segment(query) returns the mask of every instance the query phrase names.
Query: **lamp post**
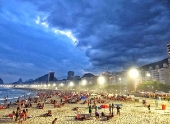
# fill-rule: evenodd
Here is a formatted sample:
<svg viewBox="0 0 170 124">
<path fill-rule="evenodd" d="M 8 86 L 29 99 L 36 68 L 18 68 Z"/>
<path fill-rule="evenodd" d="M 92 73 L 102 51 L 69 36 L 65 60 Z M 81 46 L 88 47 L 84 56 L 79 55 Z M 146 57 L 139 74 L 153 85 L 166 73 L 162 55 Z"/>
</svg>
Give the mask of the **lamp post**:
<svg viewBox="0 0 170 124">
<path fill-rule="evenodd" d="M 147 72 L 146 74 L 147 78 L 147 80 L 151 80 L 150 79 L 151 74 Z"/>
<path fill-rule="evenodd" d="M 72 82 L 70 82 L 69 86 L 72 88 L 74 85 L 74 83 Z"/>
<path fill-rule="evenodd" d="M 120 96 L 121 94 L 121 78 L 119 78 L 120 86 Z"/>
<path fill-rule="evenodd" d="M 82 80 L 82 84 L 84 87 L 87 83 L 87 82 L 84 78 L 84 80 Z"/>
<path fill-rule="evenodd" d="M 129 71 L 129 76 L 135 81 L 134 86 L 135 84 L 135 92 L 136 90 L 137 85 L 136 80 L 139 76 L 139 71 L 136 69 L 134 68 Z"/>
<path fill-rule="evenodd" d="M 87 85 L 87 82 L 84 78 L 82 81 L 82 85 L 84 86 L 84 90 L 86 85 Z"/>
<path fill-rule="evenodd" d="M 100 76 L 100 78 L 99 76 L 97 80 L 99 85 L 104 85 L 105 81 L 104 77 L 102 76 Z"/>
</svg>

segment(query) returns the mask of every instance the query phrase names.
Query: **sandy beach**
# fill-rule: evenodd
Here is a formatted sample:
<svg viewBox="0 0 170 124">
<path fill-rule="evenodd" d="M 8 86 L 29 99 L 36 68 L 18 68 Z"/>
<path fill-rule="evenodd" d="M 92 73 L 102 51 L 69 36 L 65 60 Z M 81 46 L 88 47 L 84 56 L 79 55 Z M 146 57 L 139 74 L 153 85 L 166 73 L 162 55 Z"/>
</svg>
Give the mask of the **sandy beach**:
<svg viewBox="0 0 170 124">
<path fill-rule="evenodd" d="M 108 120 L 104 117 L 100 117 L 99 119 L 96 119 L 94 109 L 92 109 L 92 114 L 89 120 L 80 121 L 82 120 L 76 120 L 75 117 L 79 114 L 89 114 L 88 108 L 88 104 L 82 104 L 85 100 L 81 100 L 77 103 L 67 103 L 63 106 L 60 107 L 62 108 L 54 108 L 54 104 L 45 104 L 44 108 L 42 109 L 37 108 L 37 103 L 32 103 L 32 107 L 28 108 L 28 115 L 32 117 L 27 119 L 28 120 L 23 121 L 23 124 L 52 124 L 52 122 L 56 117 L 57 119 L 56 124 L 103 124 L 101 123 L 108 124 L 159 124 L 170 124 L 170 103 L 167 101 L 160 101 L 157 108 L 155 105 L 155 101 L 154 99 L 138 97 L 134 98 L 140 100 L 136 102 L 133 98 L 132 101 L 126 101 L 110 100 L 106 100 L 106 103 L 96 103 L 97 106 L 100 106 L 102 104 L 106 104 L 108 105 L 112 103 L 115 104 L 122 104 L 120 111 L 120 116 L 116 114 L 116 109 L 115 107 L 113 111 L 114 113 L 114 117 Z M 18 105 L 10 105 L 10 108 L 0 110 L 0 124 L 13 124 L 18 123 L 14 121 L 14 120 L 7 116 L 8 115 L 14 110 L 16 110 L 17 106 Z M 149 103 L 151 107 L 151 111 L 149 112 L 148 108 L 143 106 L 142 101 L 144 98 L 147 102 L 148 105 Z M 99 113 L 103 112 L 107 114 L 109 114 L 109 108 L 103 108 L 98 110 Z M 52 116 L 46 117 L 45 117 L 40 116 L 48 112 L 48 110 L 52 110 Z M 47 100 L 48 102 L 50 99 L 54 99 L 58 102 L 57 103 L 61 102 L 59 97 L 55 95 Z M 166 110 L 162 110 L 162 104 L 166 104 Z M 76 107 L 78 107 L 78 111 L 73 111 L 72 109 Z M 21 107 L 21 109 L 25 109 L 23 108 Z M 87 98 L 90 99 L 91 97 Z"/>
</svg>

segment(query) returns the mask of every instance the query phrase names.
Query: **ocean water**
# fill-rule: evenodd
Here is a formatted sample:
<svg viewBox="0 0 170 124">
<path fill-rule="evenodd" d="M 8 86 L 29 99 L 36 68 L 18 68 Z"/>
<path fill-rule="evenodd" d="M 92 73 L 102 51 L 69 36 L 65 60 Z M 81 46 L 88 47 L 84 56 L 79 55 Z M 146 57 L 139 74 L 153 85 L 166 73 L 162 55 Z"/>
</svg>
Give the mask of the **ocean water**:
<svg viewBox="0 0 170 124">
<path fill-rule="evenodd" d="M 30 95 L 31 97 L 35 95 L 35 94 L 36 93 L 31 90 L 24 90 L 20 89 L 8 88 L 4 88 L 0 87 L 0 103 L 3 104 L 4 102 L 4 100 L 5 96 L 8 100 L 8 102 L 13 102 L 17 100 L 18 98 L 23 99 L 28 98 Z"/>
</svg>

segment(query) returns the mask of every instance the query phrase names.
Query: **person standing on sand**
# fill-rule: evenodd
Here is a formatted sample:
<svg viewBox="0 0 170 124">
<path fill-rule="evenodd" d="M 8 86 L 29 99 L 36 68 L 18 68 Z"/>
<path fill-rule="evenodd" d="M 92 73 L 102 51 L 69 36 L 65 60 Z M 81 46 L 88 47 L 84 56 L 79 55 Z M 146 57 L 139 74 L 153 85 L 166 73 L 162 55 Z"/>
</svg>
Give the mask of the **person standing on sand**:
<svg viewBox="0 0 170 124">
<path fill-rule="evenodd" d="M 147 107 L 150 113 L 150 103 Z"/>
<path fill-rule="evenodd" d="M 95 106 L 95 111 L 96 113 L 98 108 L 96 104 Z"/>
<path fill-rule="evenodd" d="M 113 114 L 114 105 L 112 102 L 111 109 L 111 110 Z"/>
<path fill-rule="evenodd" d="M 110 103 L 109 105 L 109 109 L 110 115 L 112 110 L 112 105 Z"/>
<path fill-rule="evenodd" d="M 91 104 L 89 107 L 89 113 L 91 117 L 92 109 Z"/>
<path fill-rule="evenodd" d="M 120 109 L 121 109 L 119 105 L 118 104 L 116 108 L 117 110 L 117 115 L 121 116 L 120 115 Z"/>
</svg>

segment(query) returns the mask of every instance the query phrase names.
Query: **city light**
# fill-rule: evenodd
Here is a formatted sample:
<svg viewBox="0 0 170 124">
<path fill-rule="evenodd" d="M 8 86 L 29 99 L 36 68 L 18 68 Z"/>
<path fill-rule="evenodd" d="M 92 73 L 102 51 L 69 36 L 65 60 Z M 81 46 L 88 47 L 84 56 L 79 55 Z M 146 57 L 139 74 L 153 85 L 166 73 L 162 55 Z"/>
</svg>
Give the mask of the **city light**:
<svg viewBox="0 0 170 124">
<path fill-rule="evenodd" d="M 74 83 L 72 82 L 70 82 L 69 86 L 70 84 L 70 87 L 74 86 Z"/>
<path fill-rule="evenodd" d="M 87 83 L 87 82 L 84 78 L 84 80 L 82 80 L 82 84 L 84 87 Z"/>
<path fill-rule="evenodd" d="M 62 83 L 60 83 L 60 86 L 63 87 L 65 85 Z"/>
<path fill-rule="evenodd" d="M 120 84 L 120 95 L 121 93 L 121 78 L 119 78 Z"/>
<path fill-rule="evenodd" d="M 138 70 L 133 68 L 133 70 L 132 68 L 129 72 L 129 76 L 133 79 L 134 79 L 135 83 L 134 81 L 135 92 L 136 91 L 137 85 L 137 79 L 139 76 L 139 71 Z"/>
<path fill-rule="evenodd" d="M 136 69 L 131 69 L 129 72 L 129 76 L 134 79 L 137 79 L 135 78 L 139 77 L 139 71 Z"/>
<path fill-rule="evenodd" d="M 101 86 L 102 85 L 105 83 L 105 78 L 103 76 L 99 76 L 101 77 L 98 77 L 98 82 Z"/>
<path fill-rule="evenodd" d="M 149 77 L 151 76 L 150 73 L 147 73 L 146 76 Z"/>
</svg>

